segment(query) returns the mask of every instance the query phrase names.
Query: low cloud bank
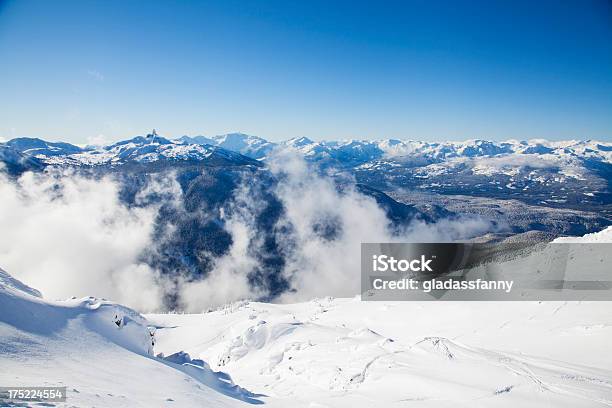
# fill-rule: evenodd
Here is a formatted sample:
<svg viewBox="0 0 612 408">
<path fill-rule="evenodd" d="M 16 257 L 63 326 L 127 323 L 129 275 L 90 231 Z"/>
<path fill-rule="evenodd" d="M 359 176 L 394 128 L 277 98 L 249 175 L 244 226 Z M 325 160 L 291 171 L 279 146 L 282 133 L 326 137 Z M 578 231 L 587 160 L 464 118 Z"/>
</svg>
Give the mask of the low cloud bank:
<svg viewBox="0 0 612 408">
<path fill-rule="evenodd" d="M 255 219 L 266 206 L 254 184 L 246 180 L 235 193 L 228 214 L 221 212 L 220 220 L 232 238 L 232 244 L 226 253 L 216 259 L 212 268 L 204 278 L 197 280 L 162 275 L 143 260 L 143 253 L 155 250 L 154 231 L 161 202 L 172 205 L 177 212 L 183 211 L 181 188 L 173 177 L 167 176 L 151 180 L 136 196 L 136 205 L 129 207 L 119 199 L 120 183 L 109 177 L 95 179 L 72 173 L 25 173 L 16 182 L 0 175 L 0 266 L 19 279 L 40 290 L 48 299 L 90 295 L 108 298 L 143 311 L 163 310 L 168 296 L 175 298 L 179 307 L 185 311 L 198 312 L 236 300 L 260 298 L 268 295 L 267 289 L 250 281 L 250 273 L 258 267 L 265 244 Z M 359 292 L 360 242 L 419 242 L 451 241 L 481 234 L 493 228 L 488 222 L 472 218 L 441 221 L 433 225 L 415 221 L 399 232 L 390 225 L 385 213 L 374 200 L 349 187 L 339 191 L 331 177 L 319 175 L 299 157 L 283 155 L 270 163 L 270 170 L 278 180 L 273 192 L 285 210 L 270 232 L 275 235 L 284 259 L 282 274 L 291 287 L 276 300 L 288 302 L 323 296 L 353 296 Z"/>
<path fill-rule="evenodd" d="M 67 173 L 45 174 L 24 173 L 15 183 L 0 174 L 0 258 L 1 266 L 19 279 L 42 291 L 44 296 L 51 299 L 90 295 L 104 297 L 147 311 L 162 308 L 163 287 L 155 270 L 140 260 L 140 255 L 150 243 L 156 212 L 155 207 L 128 208 L 120 202 L 117 183 L 108 177 L 97 180 Z"/>
<path fill-rule="evenodd" d="M 339 190 L 331 177 L 319 175 L 300 157 L 288 154 L 282 154 L 269 162 L 270 171 L 280 180 L 274 192 L 286 211 L 273 229 L 285 260 L 283 275 L 291 283 L 291 289 L 282 294 L 278 300 L 282 302 L 300 301 L 323 296 L 353 296 L 360 291 L 360 242 L 429 242 L 454 241 L 486 233 L 495 228 L 492 224 L 481 219 L 472 217 L 443 220 L 432 225 L 416 220 L 403 230 L 399 232 L 392 226 L 386 215 L 373 198 L 364 195 L 351 188 Z M 247 180 L 235 197 L 237 210 L 227 220 L 227 230 L 231 234 L 233 242 L 229 255 L 221 258 L 210 276 L 198 282 L 184 285 L 188 289 L 181 292 L 183 308 L 195 312 L 227 302 L 248 298 L 256 298 L 264 294 L 247 284 L 247 274 L 257 263 L 255 255 L 262 245 L 255 221 L 257 213 L 265 207 L 255 186 Z"/>
</svg>

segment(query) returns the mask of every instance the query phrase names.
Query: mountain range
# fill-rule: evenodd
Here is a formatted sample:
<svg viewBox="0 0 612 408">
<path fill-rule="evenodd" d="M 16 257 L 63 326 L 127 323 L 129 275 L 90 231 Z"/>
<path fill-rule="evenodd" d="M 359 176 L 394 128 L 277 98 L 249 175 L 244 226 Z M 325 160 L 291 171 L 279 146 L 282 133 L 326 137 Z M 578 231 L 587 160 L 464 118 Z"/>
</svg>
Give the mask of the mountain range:
<svg viewBox="0 0 612 408">
<path fill-rule="evenodd" d="M 142 254 L 143 261 L 165 274 L 200 279 L 210 272 L 218 259 L 230 251 L 235 238 L 228 230 L 228 219 L 247 217 L 253 235 L 247 250 L 257 262 L 248 273 L 249 284 L 260 289 L 270 300 L 291 289 L 291 283 L 286 271 L 287 263 L 297 253 L 295 226 L 286 223 L 287 199 L 279 186 L 286 182 L 285 166 L 290 155 L 305 159 L 313 173 L 300 183 L 321 177 L 332 180 L 338 191 L 338 199 L 351 192 L 371 200 L 386 214 L 391 231 L 402 231 L 416 221 L 432 225 L 442 220 L 482 220 L 490 231 L 466 233 L 464 239 L 494 240 L 517 239 L 542 241 L 565 235 L 581 235 L 601 230 L 612 224 L 612 144 L 594 141 L 551 142 L 542 140 L 497 142 L 480 140 L 460 142 L 426 142 L 391 140 L 369 141 L 315 141 L 299 138 L 277 143 L 253 136 L 236 133 L 212 137 L 197 136 L 168 139 L 152 133 L 102 146 L 81 146 L 32 138 L 16 138 L 0 145 L 0 158 L 11 179 L 27 171 L 55 174 L 54 169 L 67 169 L 94 177 L 108 175 L 118 182 L 120 198 L 128 207 L 149 205 L 152 201 L 143 204 L 141 196 L 155 190 L 159 177 L 174 179 L 180 189 L 178 200 L 162 194 L 153 194 L 152 199 L 159 208 L 155 224 L 153 246 Z M 334 241 L 347 226 L 321 208 L 319 219 L 312 227 L 312 240 Z M 308 194 L 299 189 L 309 187 L 298 184 L 294 195 Z M 168 299 L 169 308 L 173 306 L 174 299 Z"/>
<path fill-rule="evenodd" d="M 539 139 L 526 141 L 510 140 L 506 141 L 468 140 L 460 142 L 432 142 L 392 139 L 368 140 L 314 141 L 305 137 L 295 138 L 279 142 L 271 142 L 260 137 L 239 133 L 231 133 L 212 137 L 200 136 L 183 136 L 172 140 L 153 134 L 141 136 L 103 146 L 79 146 L 63 142 L 49 142 L 41 139 L 24 137 L 10 140 L 2 145 L 28 155 L 41 158 L 45 161 L 51 163 L 50 157 L 70 157 L 76 163 L 87 165 L 103 163 L 114 160 L 129 159 L 146 161 L 161 158 L 190 160 L 206 157 L 214 147 L 241 154 L 252 159 L 266 161 L 274 151 L 286 150 L 298 153 L 309 160 L 344 166 L 362 165 L 369 162 L 392 161 L 417 167 L 458 158 L 499 157 L 518 154 L 528 157 L 538 156 L 548 160 L 552 157 L 562 158 L 568 161 L 573 159 L 598 161 L 612 164 L 612 143 L 589 140 L 551 141 Z M 156 149 L 141 149 L 145 145 L 159 147 Z M 161 154 L 157 157 L 151 154 L 155 150 Z M 130 151 L 133 155 L 126 154 L 126 150 Z M 204 146 L 199 150 L 194 146 Z"/>
<path fill-rule="evenodd" d="M 78 146 L 61 142 L 50 142 L 33 138 L 17 138 L 0 145 L 0 159 L 14 172 L 50 166 L 76 166 L 80 167 L 119 166 L 126 164 L 163 162 L 184 163 L 197 163 L 208 166 L 260 166 L 286 153 L 297 154 L 322 169 L 351 174 L 358 182 L 383 191 L 406 189 L 432 193 L 513 199 L 536 205 L 544 205 L 556 208 L 597 209 L 608 212 L 612 199 L 608 182 L 612 179 L 612 143 L 589 140 L 583 141 L 510 140 L 501 142 L 481 140 L 470 140 L 462 142 L 431 142 L 388 139 L 380 140 L 315 141 L 303 137 L 280 142 L 271 142 L 259 137 L 238 133 L 214 136 L 183 136 L 172 140 L 153 134 L 137 137 L 103 146 Z"/>
</svg>

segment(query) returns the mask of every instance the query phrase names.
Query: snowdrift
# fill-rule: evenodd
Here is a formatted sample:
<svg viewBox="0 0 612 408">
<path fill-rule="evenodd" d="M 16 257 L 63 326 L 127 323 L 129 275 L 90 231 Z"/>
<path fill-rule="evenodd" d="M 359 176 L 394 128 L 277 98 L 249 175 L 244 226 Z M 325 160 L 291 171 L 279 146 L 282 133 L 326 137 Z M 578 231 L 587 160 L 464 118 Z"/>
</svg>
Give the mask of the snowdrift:
<svg viewBox="0 0 612 408">
<path fill-rule="evenodd" d="M 213 372 L 208 366 L 186 359 L 154 357 L 155 330 L 143 316 L 131 309 L 102 299 L 88 298 L 52 302 L 42 299 L 39 292 L 27 286 L 0 269 L 0 372 L 0 383 L 6 386 L 67 386 L 67 406 L 104 406 L 109 407 L 166 406 L 172 402 L 176 406 L 199 406 L 232 407 L 260 403 L 256 396 L 235 385 L 227 374 Z"/>
<path fill-rule="evenodd" d="M 299 304 L 281 305 L 242 302 L 202 315 L 147 315 L 157 326 L 158 350 L 182 348 L 191 355 L 209 362 L 213 369 L 222 369 L 251 391 L 266 394 L 271 406 L 362 407 L 380 406 L 449 407 L 591 407 L 612 405 L 612 358 L 608 350 L 612 331 L 608 302 L 363 302 L 358 299 L 335 299 L 327 298 Z"/>
</svg>

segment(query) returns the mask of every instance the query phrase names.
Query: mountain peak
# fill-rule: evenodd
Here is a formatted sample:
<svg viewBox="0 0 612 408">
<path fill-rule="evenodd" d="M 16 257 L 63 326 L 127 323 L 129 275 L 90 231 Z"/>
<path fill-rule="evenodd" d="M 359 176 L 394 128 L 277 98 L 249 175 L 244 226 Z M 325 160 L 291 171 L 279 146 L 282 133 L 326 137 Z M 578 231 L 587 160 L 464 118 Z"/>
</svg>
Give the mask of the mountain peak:
<svg viewBox="0 0 612 408">
<path fill-rule="evenodd" d="M 27 154 L 33 156 L 40 154 L 48 156 L 54 156 L 78 153 L 82 151 L 83 149 L 77 146 L 64 142 L 49 142 L 39 138 L 25 137 L 21 137 L 12 139 L 5 143 L 5 145 L 10 147 L 21 153 Z"/>
<path fill-rule="evenodd" d="M 300 147 L 313 144 L 316 143 L 310 139 L 306 137 L 297 137 L 295 138 L 290 139 L 285 143 L 288 145 L 296 147 Z"/>
</svg>

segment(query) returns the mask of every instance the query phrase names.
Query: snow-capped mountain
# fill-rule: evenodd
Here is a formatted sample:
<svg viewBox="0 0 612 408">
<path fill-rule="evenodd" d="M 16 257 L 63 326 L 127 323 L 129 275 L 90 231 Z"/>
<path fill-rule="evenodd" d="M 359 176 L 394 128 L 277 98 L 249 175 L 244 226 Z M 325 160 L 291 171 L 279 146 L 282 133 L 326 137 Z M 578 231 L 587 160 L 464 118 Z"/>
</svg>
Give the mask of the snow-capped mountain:
<svg viewBox="0 0 612 408">
<path fill-rule="evenodd" d="M 192 138 L 185 136 L 179 139 L 182 142 L 217 146 L 234 151 L 258 160 L 266 160 L 274 150 L 282 150 L 294 152 L 313 162 L 344 168 L 363 166 L 362 168 L 423 167 L 422 175 L 439 174 L 445 168 L 451 169 L 460 165 L 469 167 L 477 174 L 505 173 L 525 168 L 539 169 L 544 168 L 557 168 L 561 175 L 581 177 L 580 172 L 573 175 L 571 169 L 586 167 L 584 162 L 612 164 L 612 143 L 592 141 L 565 141 L 553 142 L 542 140 L 519 141 L 515 140 L 500 142 L 481 140 L 469 140 L 462 142 L 431 142 L 399 140 L 395 139 L 377 140 L 316 141 L 304 137 L 296 138 L 276 143 L 269 142 L 259 137 L 236 133 L 208 138 L 201 136 Z M 449 163 L 446 165 L 427 167 L 441 163 Z"/>
<path fill-rule="evenodd" d="M 6 145 L 22 153 L 32 156 L 42 155 L 43 156 L 63 156 L 82 152 L 84 149 L 72 144 L 61 142 L 49 142 L 36 138 L 29 138 L 23 137 L 13 139 L 7 142 Z"/>
<path fill-rule="evenodd" d="M 145 137 L 139 136 L 132 139 L 105 146 L 100 150 L 95 150 L 84 153 L 82 157 L 86 160 L 94 157 L 108 163 L 127 162 L 134 162 L 147 163 L 159 161 L 190 161 L 194 162 L 203 161 L 209 162 L 213 160 L 223 161 L 227 164 L 258 164 L 252 160 L 238 153 L 211 145 L 202 144 L 178 143 L 150 133 Z"/>
<path fill-rule="evenodd" d="M 430 142 L 389 139 L 381 140 L 315 141 L 302 137 L 274 143 L 259 137 L 236 133 L 210 137 L 200 136 L 193 137 L 185 136 L 172 140 L 153 133 L 100 147 L 83 148 L 65 143 L 25 138 L 14 139 L 2 145 L 0 160 L 16 169 L 45 165 L 60 166 L 115 166 L 128 163 L 148 163 L 167 162 L 212 165 L 258 165 L 276 157 L 277 153 L 288 152 L 296 154 L 319 167 L 350 173 L 361 183 L 385 191 L 412 189 L 442 194 L 457 194 L 499 198 L 512 198 L 532 204 L 578 208 L 612 204 L 612 195 L 607 183 L 612 177 L 612 143 L 593 141 L 554 141 L 538 140 L 522 141 L 512 140 L 500 142 L 481 140 L 470 140 L 462 142 Z"/>
<path fill-rule="evenodd" d="M 48 142 L 38 139 L 19 138 L 0 145 L 0 159 L 12 173 L 41 169 L 45 166 L 68 166 L 107 169 L 129 164 L 159 167 L 187 165 L 193 166 L 240 167 L 265 167 L 267 162 L 288 153 L 299 155 L 315 166 L 332 171 L 337 175 L 347 175 L 361 184 L 392 195 L 407 191 L 446 196 L 466 196 L 493 199 L 516 200 L 528 205 L 548 208 L 592 211 L 595 217 L 612 217 L 612 193 L 608 184 L 612 178 L 612 143 L 593 141 L 554 141 L 538 140 L 522 141 L 512 140 L 500 142 L 481 140 L 471 140 L 460 142 L 433 142 L 390 139 L 380 140 L 315 141 L 302 137 L 280 142 L 271 142 L 259 137 L 238 133 L 215 136 L 184 136 L 174 140 L 162 137 L 154 132 L 146 136 L 140 136 L 101 147 L 81 147 L 59 142 Z M 590 232 L 592 227 L 578 230 L 562 228 L 563 233 Z M 606 226 L 597 221 L 592 228 Z"/>
<path fill-rule="evenodd" d="M 269 153 L 276 147 L 276 144 L 269 142 L 262 138 L 241 133 L 229 133 L 229 134 L 214 136 L 211 139 L 204 136 L 196 136 L 194 137 L 184 136 L 176 140 L 188 144 L 210 145 L 215 146 L 242 154 L 248 157 L 259 160 L 266 158 Z"/>
<path fill-rule="evenodd" d="M 470 140 L 462 142 L 432 142 L 400 140 L 394 139 L 376 140 L 316 141 L 302 137 L 276 143 L 268 141 L 260 137 L 237 133 L 231 133 L 212 137 L 198 136 L 184 136 L 172 141 L 155 134 L 136 137 L 99 148 L 88 147 L 84 148 L 61 142 L 49 142 L 34 138 L 19 138 L 8 141 L 4 145 L 24 154 L 46 160 L 50 157 L 67 156 L 90 163 L 112 162 L 127 159 L 141 161 L 153 161 L 159 158 L 188 159 L 205 159 L 217 147 L 259 160 L 265 159 L 275 150 L 288 150 L 299 154 L 312 161 L 325 161 L 345 167 L 367 164 L 373 166 L 391 163 L 404 166 L 421 166 L 459 159 L 496 158 L 518 155 L 525 157 L 517 165 L 521 167 L 550 167 L 556 165 L 553 161 L 568 162 L 575 160 L 590 160 L 612 164 L 612 143 L 592 141 L 567 141 L 553 142 L 542 140 L 497 142 L 482 140 Z M 506 160 L 503 164 L 511 167 L 513 160 Z M 499 160 L 490 167 L 500 168 Z M 544 164 L 537 164 L 538 159 L 544 159 Z M 88 157 L 98 157 L 89 162 Z"/>
<path fill-rule="evenodd" d="M 47 142 L 39 139 L 21 138 L 11 140 L 5 144 L 6 148 L 10 148 L 27 157 L 31 157 L 46 165 L 57 166 L 90 166 L 119 165 L 129 163 L 151 163 L 160 161 L 179 162 L 199 162 L 207 164 L 228 165 L 260 165 L 256 161 L 233 151 L 208 144 L 191 143 L 169 140 L 158 135 L 154 132 L 145 136 L 139 136 L 104 146 L 83 148 L 65 143 Z"/>
</svg>

